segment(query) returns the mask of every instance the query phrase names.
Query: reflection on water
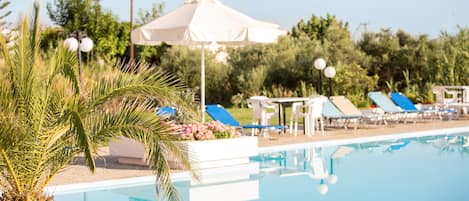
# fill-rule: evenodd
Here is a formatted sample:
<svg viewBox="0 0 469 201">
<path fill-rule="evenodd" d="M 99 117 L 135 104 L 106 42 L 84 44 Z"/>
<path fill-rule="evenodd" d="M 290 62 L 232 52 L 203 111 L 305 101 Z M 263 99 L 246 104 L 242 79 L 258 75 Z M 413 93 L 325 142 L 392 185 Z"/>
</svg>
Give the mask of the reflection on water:
<svg viewBox="0 0 469 201">
<path fill-rule="evenodd" d="M 338 183 L 338 177 L 334 172 L 334 163 L 350 154 L 354 149 L 353 147 L 345 146 L 341 146 L 337 147 L 331 147 L 327 148 L 317 147 L 308 148 L 291 151 L 286 151 L 271 153 L 264 153 L 251 159 L 260 163 L 261 172 L 264 174 L 268 174 L 277 175 L 281 177 L 285 177 L 306 176 L 312 180 L 316 181 L 317 185 L 316 190 L 321 194 L 327 194 L 328 190 L 328 185 Z"/>
<path fill-rule="evenodd" d="M 456 135 L 403 139 L 328 147 L 313 147 L 267 153 L 263 153 L 251 158 L 251 163 L 242 166 L 217 169 L 211 172 L 201 171 L 199 181 L 184 181 L 175 183 L 185 201 L 206 201 L 210 200 L 227 201 L 257 200 L 261 201 L 310 200 L 378 200 L 426 200 L 430 201 L 445 200 L 465 200 L 469 195 L 464 188 L 469 185 L 469 162 L 467 158 L 469 151 L 469 137 L 465 135 Z M 148 201 L 155 200 L 156 194 L 154 185 L 133 187 L 56 196 L 56 200 L 115 200 Z"/>
<path fill-rule="evenodd" d="M 200 170 L 198 173 L 199 179 L 179 182 L 175 182 L 175 185 L 184 200 L 197 201 L 221 201 L 259 200 L 259 181 L 252 176 L 259 174 L 259 163 L 253 162 L 247 164 L 223 168 L 215 168 L 208 170 Z M 156 201 L 157 194 L 154 185 L 141 186 L 124 188 L 120 188 L 101 191 L 95 191 L 75 194 L 55 196 L 55 200 L 79 201 L 100 201 L 104 200 L 123 201 Z"/>
<path fill-rule="evenodd" d="M 368 200 L 359 198 L 360 194 L 351 193 L 353 189 L 372 195 L 388 194 L 393 197 L 391 189 L 400 189 L 407 193 L 413 193 L 416 201 L 423 197 L 429 200 L 439 200 L 437 196 L 432 196 L 425 188 L 436 188 L 439 184 L 432 184 L 432 182 L 439 180 L 446 184 L 439 194 L 450 194 L 454 197 L 468 197 L 469 193 L 463 193 L 456 190 L 461 187 L 458 183 L 468 184 L 469 173 L 463 169 L 469 167 L 469 162 L 465 157 L 469 152 L 469 137 L 465 135 L 454 135 L 450 136 L 437 136 L 403 139 L 366 143 L 345 145 L 333 147 L 317 147 L 269 153 L 263 153 L 251 159 L 260 163 L 260 177 L 270 177 L 269 182 L 275 181 L 284 185 L 264 184 L 261 178 L 261 187 L 268 186 L 272 189 L 280 189 L 291 196 L 301 195 L 297 200 L 310 200 L 316 197 L 322 200 L 343 200 L 349 196 L 355 196 L 355 200 Z M 260 193 L 261 200 L 282 200 L 273 198 L 270 194 L 276 194 L 272 192 Z M 288 185 L 300 185 L 303 189 L 307 188 L 309 190 L 292 190 Z M 448 176 L 443 176 L 442 171 L 452 171 Z M 409 189 L 418 189 L 413 192 L 407 192 Z M 370 200 L 377 200 L 370 196 Z M 391 200 L 403 200 L 399 198 Z"/>
</svg>

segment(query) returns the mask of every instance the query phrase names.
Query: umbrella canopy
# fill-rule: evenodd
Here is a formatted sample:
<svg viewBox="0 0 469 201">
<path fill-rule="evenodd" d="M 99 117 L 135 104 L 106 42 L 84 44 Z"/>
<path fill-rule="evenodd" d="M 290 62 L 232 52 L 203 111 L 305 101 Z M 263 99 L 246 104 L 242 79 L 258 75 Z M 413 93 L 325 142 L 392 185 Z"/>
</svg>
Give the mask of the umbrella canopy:
<svg viewBox="0 0 469 201">
<path fill-rule="evenodd" d="M 278 36 L 286 34 L 286 32 L 279 29 L 278 25 L 262 21 L 256 20 L 222 4 L 219 0 L 187 0 L 184 5 L 165 15 L 139 28 L 132 31 L 131 37 L 132 43 L 143 45 L 158 45 L 163 42 L 174 45 L 201 45 L 202 49 L 201 68 L 201 98 L 202 120 L 204 122 L 205 100 L 205 81 L 204 76 L 205 72 L 204 59 L 204 46 L 210 43 L 215 42 L 228 45 L 243 45 L 253 43 L 271 43 L 276 42 Z"/>
</svg>

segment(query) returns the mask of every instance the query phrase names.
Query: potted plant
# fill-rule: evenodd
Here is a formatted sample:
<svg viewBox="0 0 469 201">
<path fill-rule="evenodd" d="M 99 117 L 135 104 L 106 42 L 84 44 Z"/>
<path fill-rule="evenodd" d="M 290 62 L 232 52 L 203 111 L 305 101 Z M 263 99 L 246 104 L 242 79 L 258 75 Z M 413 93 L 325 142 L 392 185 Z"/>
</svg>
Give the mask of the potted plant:
<svg viewBox="0 0 469 201">
<path fill-rule="evenodd" d="M 203 169 L 237 165 L 248 163 L 250 156 L 254 156 L 258 154 L 258 144 L 257 137 L 242 136 L 232 127 L 226 126 L 217 121 L 213 121 L 206 123 L 198 123 L 175 125 L 173 126 L 179 138 L 183 148 L 183 152 L 189 159 L 193 168 Z M 117 141 L 111 142 L 110 147 L 110 152 L 112 156 L 117 156 L 120 163 L 142 164 L 143 165 L 147 163 L 143 152 L 144 148 L 143 144 L 138 143 L 128 139 L 123 138 Z M 179 162 L 176 160 L 170 160 L 172 168 L 179 168 Z"/>
</svg>

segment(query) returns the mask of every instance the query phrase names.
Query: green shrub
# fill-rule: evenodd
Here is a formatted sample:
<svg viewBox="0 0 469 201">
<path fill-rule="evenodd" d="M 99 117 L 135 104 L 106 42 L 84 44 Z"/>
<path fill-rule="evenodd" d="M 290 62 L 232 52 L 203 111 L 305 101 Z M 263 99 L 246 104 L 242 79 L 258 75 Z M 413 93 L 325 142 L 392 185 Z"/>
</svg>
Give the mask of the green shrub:
<svg viewBox="0 0 469 201">
<path fill-rule="evenodd" d="M 231 98 L 231 102 L 235 108 L 239 108 L 244 106 L 244 100 L 245 98 L 243 94 L 239 93 L 237 94 L 232 96 Z"/>
</svg>

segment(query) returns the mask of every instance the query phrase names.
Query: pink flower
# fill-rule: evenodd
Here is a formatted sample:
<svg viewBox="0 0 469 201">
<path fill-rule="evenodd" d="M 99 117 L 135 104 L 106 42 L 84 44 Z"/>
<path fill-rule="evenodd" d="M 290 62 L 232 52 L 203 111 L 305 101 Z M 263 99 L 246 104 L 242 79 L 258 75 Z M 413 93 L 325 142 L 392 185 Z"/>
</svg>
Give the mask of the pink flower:
<svg viewBox="0 0 469 201">
<path fill-rule="evenodd" d="M 213 121 L 205 124 L 198 123 L 178 125 L 174 125 L 175 130 L 177 130 L 180 139 L 185 140 L 207 140 L 225 138 L 230 138 L 239 137 L 240 133 L 235 132 L 234 128 L 226 126 L 221 123 L 217 121 Z"/>
</svg>

